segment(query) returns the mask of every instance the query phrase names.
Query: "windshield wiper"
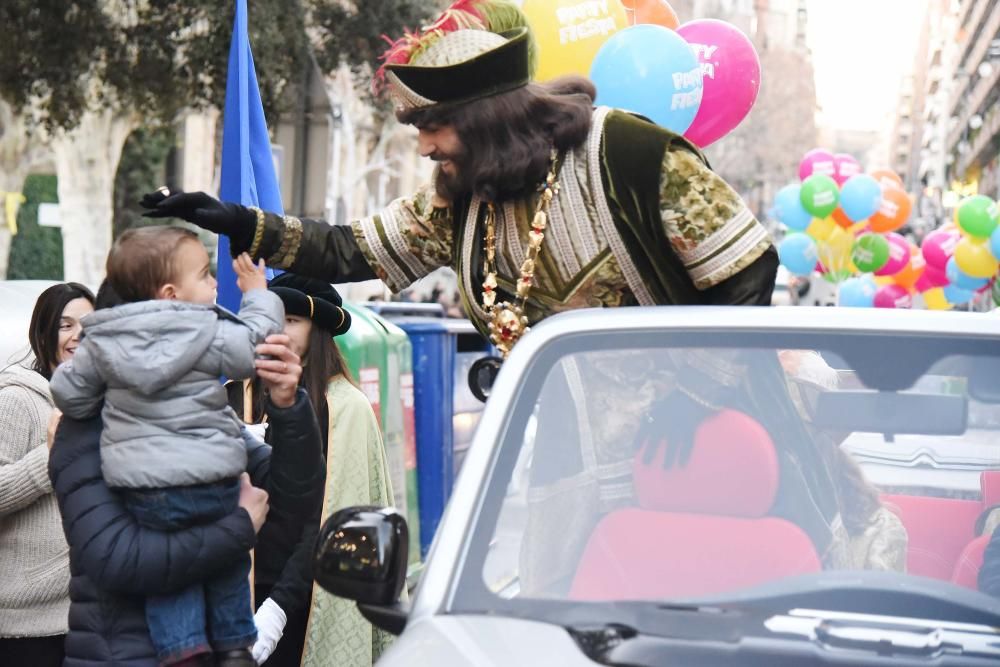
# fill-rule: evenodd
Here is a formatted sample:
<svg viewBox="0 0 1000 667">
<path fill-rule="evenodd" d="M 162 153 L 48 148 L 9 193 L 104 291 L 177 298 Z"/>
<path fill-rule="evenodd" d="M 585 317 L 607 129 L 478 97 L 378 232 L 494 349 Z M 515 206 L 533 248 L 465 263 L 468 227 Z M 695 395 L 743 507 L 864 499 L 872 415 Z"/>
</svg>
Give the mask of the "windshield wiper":
<svg viewBox="0 0 1000 667">
<path fill-rule="evenodd" d="M 695 604 L 713 604 L 781 613 L 802 607 L 833 612 L 861 613 L 870 615 L 929 620 L 938 625 L 953 623 L 1000 627 L 1000 601 L 985 594 L 938 580 L 892 572 L 856 571 L 826 571 L 783 579 L 738 592 L 689 601 Z"/>
</svg>

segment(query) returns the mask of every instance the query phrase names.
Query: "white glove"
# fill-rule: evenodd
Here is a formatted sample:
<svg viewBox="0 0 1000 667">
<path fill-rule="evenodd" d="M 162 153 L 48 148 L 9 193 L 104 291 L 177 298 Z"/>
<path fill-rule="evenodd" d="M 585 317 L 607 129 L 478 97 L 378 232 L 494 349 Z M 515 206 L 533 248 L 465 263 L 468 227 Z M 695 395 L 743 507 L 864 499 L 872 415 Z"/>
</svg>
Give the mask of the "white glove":
<svg viewBox="0 0 1000 667">
<path fill-rule="evenodd" d="M 253 658 L 259 665 L 265 662 L 274 650 L 283 633 L 287 620 L 286 613 L 269 597 L 262 604 L 254 616 L 254 620 L 258 633 L 258 638 L 251 650 Z"/>
</svg>

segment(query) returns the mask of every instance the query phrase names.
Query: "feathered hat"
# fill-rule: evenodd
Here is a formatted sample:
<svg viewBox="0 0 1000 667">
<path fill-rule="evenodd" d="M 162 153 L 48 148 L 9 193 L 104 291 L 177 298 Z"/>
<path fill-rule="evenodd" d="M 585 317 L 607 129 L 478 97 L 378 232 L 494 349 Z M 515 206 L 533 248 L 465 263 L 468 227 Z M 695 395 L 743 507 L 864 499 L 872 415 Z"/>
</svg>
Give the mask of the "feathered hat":
<svg viewBox="0 0 1000 667">
<path fill-rule="evenodd" d="M 534 40 L 525 16 L 517 6 L 506 0 L 458 0 L 442 13 L 432 24 L 416 32 L 408 31 L 395 42 L 386 37 L 391 46 L 381 57 L 383 64 L 376 73 L 373 88 L 377 93 L 386 88 L 398 111 L 428 107 L 440 104 L 459 104 L 495 95 L 524 86 L 530 81 L 534 72 L 536 59 Z"/>
</svg>

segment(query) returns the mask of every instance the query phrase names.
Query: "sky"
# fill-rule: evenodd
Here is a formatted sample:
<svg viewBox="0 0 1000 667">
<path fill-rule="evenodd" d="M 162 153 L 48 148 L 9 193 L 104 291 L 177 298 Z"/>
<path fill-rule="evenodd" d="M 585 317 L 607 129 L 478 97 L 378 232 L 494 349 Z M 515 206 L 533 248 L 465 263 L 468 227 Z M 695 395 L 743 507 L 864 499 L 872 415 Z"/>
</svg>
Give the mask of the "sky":
<svg viewBox="0 0 1000 667">
<path fill-rule="evenodd" d="M 808 0 L 809 22 L 808 42 L 813 54 L 818 101 L 822 111 L 820 123 L 839 129 L 883 130 L 888 116 L 896 108 L 902 76 L 911 70 L 927 0 Z"/>
</svg>

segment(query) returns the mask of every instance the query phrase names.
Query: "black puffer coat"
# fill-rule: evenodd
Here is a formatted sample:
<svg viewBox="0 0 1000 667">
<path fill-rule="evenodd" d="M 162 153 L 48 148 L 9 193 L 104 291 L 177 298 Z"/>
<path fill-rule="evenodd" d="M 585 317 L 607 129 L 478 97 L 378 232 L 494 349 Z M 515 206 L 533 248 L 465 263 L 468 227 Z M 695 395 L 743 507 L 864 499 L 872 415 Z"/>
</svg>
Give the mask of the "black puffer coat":
<svg viewBox="0 0 1000 667">
<path fill-rule="evenodd" d="M 63 525 L 70 548 L 70 613 L 64 667 L 91 667 L 111 665 L 121 667 L 155 667 L 156 661 L 144 615 L 144 596 L 179 589 L 212 576 L 254 545 L 255 537 L 250 518 L 243 508 L 212 524 L 167 534 L 142 528 L 126 510 L 117 494 L 105 485 L 101 472 L 99 442 L 102 425 L 100 417 L 79 421 L 63 417 L 50 458 L 49 470 L 63 518 Z M 274 536 L 301 534 L 303 522 L 322 501 L 322 482 L 316 483 L 317 474 L 325 476 L 321 447 L 322 443 L 314 412 L 305 392 L 300 389 L 295 404 L 288 409 L 268 409 L 275 450 L 263 444 L 248 453 L 250 474 L 254 484 L 270 491 L 270 508 L 265 525 L 271 525 Z"/>
</svg>

